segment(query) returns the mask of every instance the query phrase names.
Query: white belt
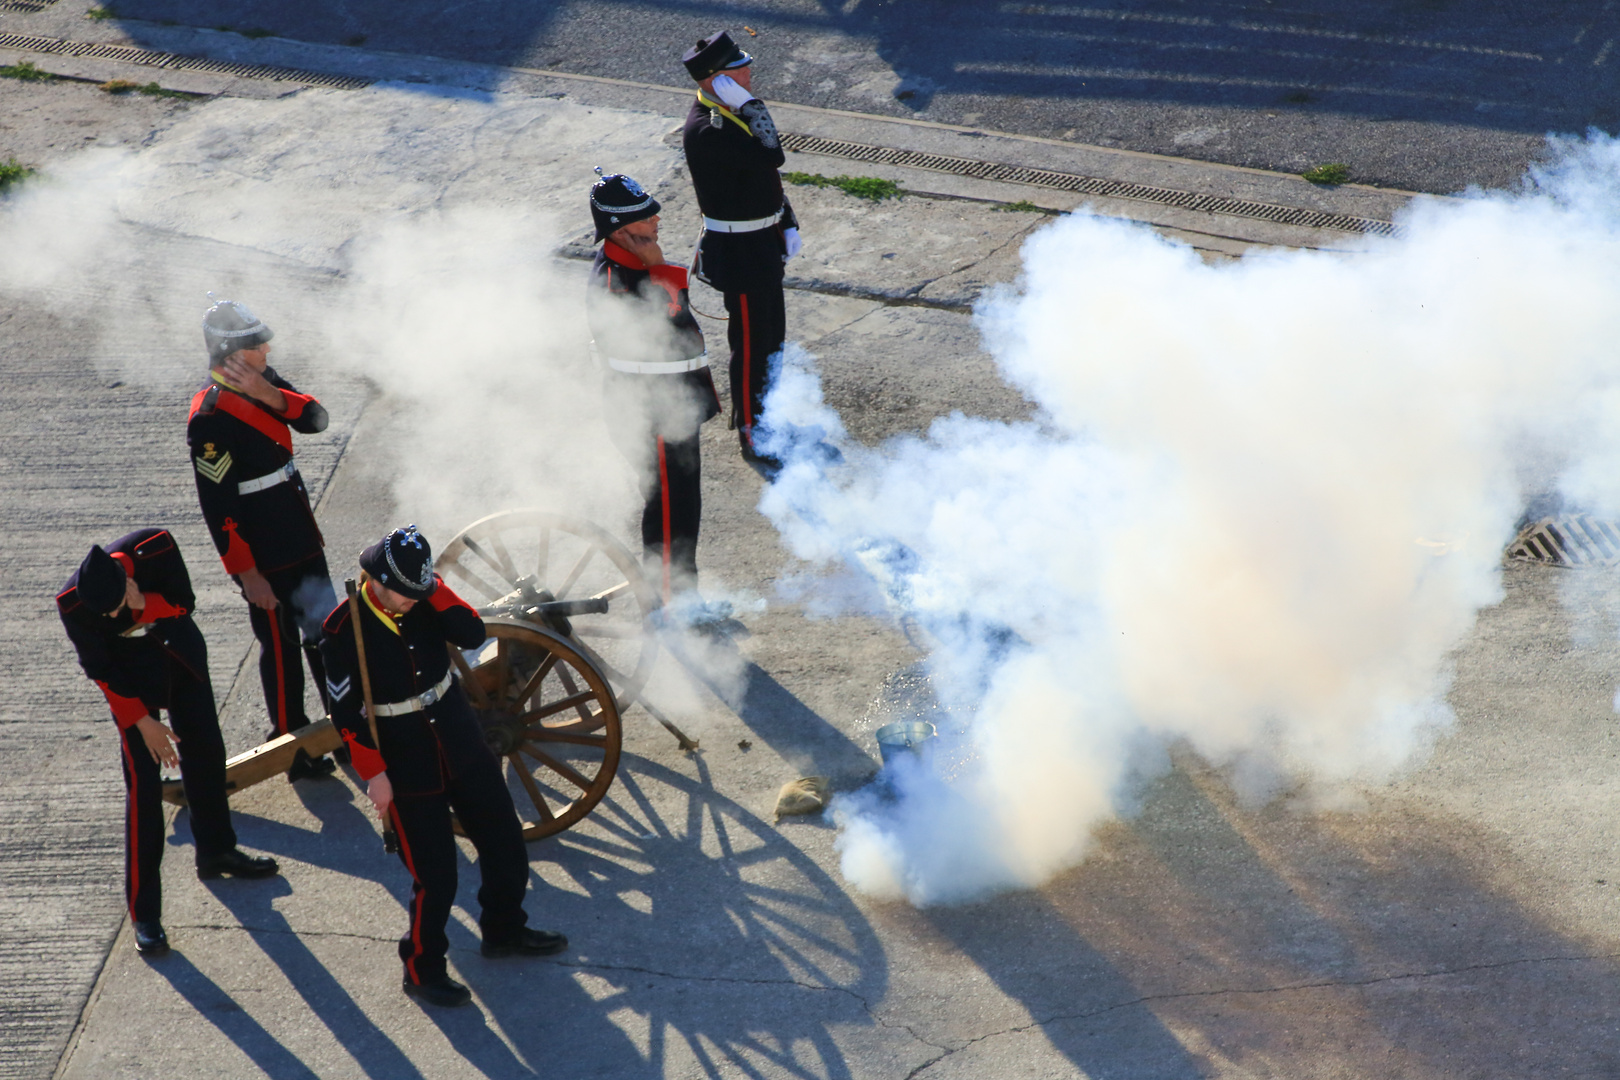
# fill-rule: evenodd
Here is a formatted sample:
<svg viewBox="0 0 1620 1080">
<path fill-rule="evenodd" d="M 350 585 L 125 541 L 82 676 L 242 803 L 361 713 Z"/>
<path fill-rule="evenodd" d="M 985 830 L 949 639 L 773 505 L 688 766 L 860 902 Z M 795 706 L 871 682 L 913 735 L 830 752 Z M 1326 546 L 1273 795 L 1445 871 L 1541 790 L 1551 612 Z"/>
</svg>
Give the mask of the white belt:
<svg viewBox="0 0 1620 1080">
<path fill-rule="evenodd" d="M 420 695 L 398 702 L 374 705 L 375 714 L 379 717 L 388 717 L 405 715 L 424 710 L 442 698 L 451 686 L 453 673 L 447 672 L 443 679 L 436 685 Z"/>
<path fill-rule="evenodd" d="M 299 474 L 293 462 L 289 461 L 286 465 L 272 473 L 254 479 L 243 481 L 238 484 L 239 494 L 244 495 L 258 492 L 291 480 Z"/>
<path fill-rule="evenodd" d="M 696 371 L 708 367 L 707 353 L 685 360 L 645 362 L 627 361 L 607 357 L 607 364 L 613 370 L 621 372 L 639 374 L 675 374 Z"/>
<path fill-rule="evenodd" d="M 779 211 L 769 216 L 745 221 L 726 221 L 704 216 L 703 220 L 705 227 L 708 231 L 724 233 L 746 233 L 760 230 L 776 224 L 781 220 L 783 212 Z"/>
<path fill-rule="evenodd" d="M 143 624 L 137 624 L 122 632 L 120 636 L 126 638 L 135 638 L 144 637 L 153 631 L 153 623 L 145 623 Z"/>
</svg>

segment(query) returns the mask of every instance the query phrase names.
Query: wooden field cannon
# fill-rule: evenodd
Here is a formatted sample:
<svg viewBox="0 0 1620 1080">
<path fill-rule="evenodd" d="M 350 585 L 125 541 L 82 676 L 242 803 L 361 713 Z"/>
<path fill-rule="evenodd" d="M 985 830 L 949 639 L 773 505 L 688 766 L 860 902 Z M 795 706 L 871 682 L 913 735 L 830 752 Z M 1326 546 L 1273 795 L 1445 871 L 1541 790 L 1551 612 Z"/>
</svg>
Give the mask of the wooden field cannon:
<svg viewBox="0 0 1620 1080">
<path fill-rule="evenodd" d="M 450 651 L 464 690 L 477 714 L 487 742 L 501 759 L 528 840 L 564 831 L 587 816 L 608 791 L 618 766 L 622 741 L 621 712 L 639 697 L 660 648 L 651 621 L 662 602 L 634 556 L 608 532 L 591 523 L 540 510 L 513 510 L 484 517 L 465 528 L 443 547 L 434 567 L 484 617 L 489 636 L 477 649 Z M 342 741 L 329 719 L 255 747 L 227 761 L 227 788 L 232 794 L 286 772 L 299 749 L 314 757 L 337 750 Z M 182 785 L 176 779 L 165 784 L 164 798 L 184 806 Z M 658 717 L 688 749 L 696 746 L 662 717 Z"/>
</svg>

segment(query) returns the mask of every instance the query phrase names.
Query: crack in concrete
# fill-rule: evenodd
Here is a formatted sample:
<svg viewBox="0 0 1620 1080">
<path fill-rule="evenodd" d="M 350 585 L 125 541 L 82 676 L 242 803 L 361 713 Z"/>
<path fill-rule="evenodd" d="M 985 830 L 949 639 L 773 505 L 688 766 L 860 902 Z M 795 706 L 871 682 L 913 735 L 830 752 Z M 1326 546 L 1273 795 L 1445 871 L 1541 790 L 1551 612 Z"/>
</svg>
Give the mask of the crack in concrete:
<svg viewBox="0 0 1620 1080">
<path fill-rule="evenodd" d="M 1534 957 L 1424 972 L 1408 972 L 1357 980 L 1332 980 L 1245 989 L 1231 988 L 1148 995 L 1085 1012 L 1052 1014 L 1043 1018 L 974 1037 L 908 1073 L 903 1080 L 912 1080 L 937 1063 L 976 1044 L 999 1036 L 1022 1033 L 1064 1020 L 1088 1020 L 1121 1009 L 1155 1002 L 1232 995 L 1250 995 L 1273 994 L 1313 989 L 1351 989 L 1408 979 L 1427 979 L 1534 964 L 1620 959 L 1620 953 L 1600 953 L 1582 955 Z"/>
</svg>

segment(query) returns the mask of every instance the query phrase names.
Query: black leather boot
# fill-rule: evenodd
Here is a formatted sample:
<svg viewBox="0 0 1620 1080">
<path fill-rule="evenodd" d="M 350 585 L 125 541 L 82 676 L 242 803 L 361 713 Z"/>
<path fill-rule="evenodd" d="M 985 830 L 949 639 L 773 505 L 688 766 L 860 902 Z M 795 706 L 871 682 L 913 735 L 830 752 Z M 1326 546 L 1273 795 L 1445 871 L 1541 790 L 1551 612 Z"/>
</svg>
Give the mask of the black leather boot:
<svg viewBox="0 0 1620 1080">
<path fill-rule="evenodd" d="M 516 955 L 533 956 L 550 955 L 561 952 L 568 947 L 568 938 L 557 932 L 523 927 L 511 938 L 493 942 L 486 939 L 481 944 L 481 954 L 489 959 Z"/>
<path fill-rule="evenodd" d="M 226 875 L 241 878 L 262 878 L 276 875 L 279 870 L 278 864 L 271 858 L 250 856 L 236 849 L 215 855 L 197 857 L 196 864 L 198 880 L 210 880 Z"/>
<path fill-rule="evenodd" d="M 423 1002 L 437 1007 L 450 1008 L 467 1005 L 471 1000 L 472 995 L 466 986 L 451 978 L 446 974 L 426 978 L 420 983 L 413 983 L 407 975 L 403 981 L 403 989 L 406 994 Z"/>
<path fill-rule="evenodd" d="M 148 958 L 153 958 L 165 955 L 169 952 L 169 945 L 164 928 L 158 921 L 134 921 L 133 926 L 137 951 L 141 955 Z"/>
</svg>

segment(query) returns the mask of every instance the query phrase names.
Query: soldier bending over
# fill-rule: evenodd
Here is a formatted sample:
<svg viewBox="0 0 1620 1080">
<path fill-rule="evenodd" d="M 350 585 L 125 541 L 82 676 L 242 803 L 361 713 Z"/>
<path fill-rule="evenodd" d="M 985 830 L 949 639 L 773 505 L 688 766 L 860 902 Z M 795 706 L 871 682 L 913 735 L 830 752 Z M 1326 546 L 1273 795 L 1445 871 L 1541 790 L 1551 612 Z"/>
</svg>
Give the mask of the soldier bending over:
<svg viewBox="0 0 1620 1080">
<path fill-rule="evenodd" d="M 208 671 L 205 640 L 190 616 L 195 601 L 186 566 L 168 531 L 149 527 L 129 534 L 106 546 L 94 546 L 56 599 L 59 613 L 85 674 L 102 689 L 121 733 L 123 771 L 126 785 L 126 898 L 139 953 L 151 957 L 169 951 L 162 923 L 160 865 L 164 844 L 160 767 L 180 765 L 196 847 L 195 864 L 199 880 L 229 875 L 252 878 L 275 875 L 279 868 L 273 860 L 239 852 L 227 802 L 224 748 Z M 167 708 L 172 729 L 155 718 Z"/>
</svg>

